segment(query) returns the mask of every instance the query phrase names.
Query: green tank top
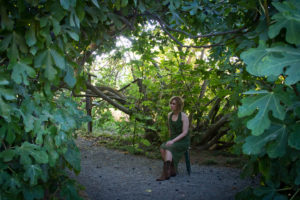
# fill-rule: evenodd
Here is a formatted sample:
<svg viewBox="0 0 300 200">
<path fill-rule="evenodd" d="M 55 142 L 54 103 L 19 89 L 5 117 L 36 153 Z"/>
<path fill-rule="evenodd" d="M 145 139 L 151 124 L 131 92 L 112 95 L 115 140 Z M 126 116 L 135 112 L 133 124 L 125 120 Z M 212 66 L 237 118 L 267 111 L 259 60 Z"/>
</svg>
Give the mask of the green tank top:
<svg viewBox="0 0 300 200">
<path fill-rule="evenodd" d="M 174 121 L 172 120 L 173 112 L 172 112 L 169 119 L 169 126 L 171 127 L 169 127 L 171 131 L 171 139 L 173 139 L 182 133 L 183 127 L 182 116 L 181 111 L 178 115 L 178 117 L 176 121 Z M 189 132 L 185 137 L 178 141 L 178 142 L 183 143 L 187 143 L 188 146 L 189 142 Z"/>
</svg>

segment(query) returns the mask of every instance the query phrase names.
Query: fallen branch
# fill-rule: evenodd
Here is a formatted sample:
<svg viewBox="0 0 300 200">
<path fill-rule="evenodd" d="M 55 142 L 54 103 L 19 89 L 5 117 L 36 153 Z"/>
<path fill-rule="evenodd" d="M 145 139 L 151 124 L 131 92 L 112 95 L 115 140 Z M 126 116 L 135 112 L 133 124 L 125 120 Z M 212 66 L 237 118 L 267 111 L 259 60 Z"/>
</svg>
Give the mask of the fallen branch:
<svg viewBox="0 0 300 200">
<path fill-rule="evenodd" d="M 132 111 L 125 107 L 117 103 L 112 99 L 106 95 L 100 90 L 96 87 L 90 84 L 91 83 L 86 83 L 88 89 L 89 89 L 99 96 L 99 97 L 103 99 L 118 109 L 129 115 L 133 114 L 132 113 Z"/>
</svg>

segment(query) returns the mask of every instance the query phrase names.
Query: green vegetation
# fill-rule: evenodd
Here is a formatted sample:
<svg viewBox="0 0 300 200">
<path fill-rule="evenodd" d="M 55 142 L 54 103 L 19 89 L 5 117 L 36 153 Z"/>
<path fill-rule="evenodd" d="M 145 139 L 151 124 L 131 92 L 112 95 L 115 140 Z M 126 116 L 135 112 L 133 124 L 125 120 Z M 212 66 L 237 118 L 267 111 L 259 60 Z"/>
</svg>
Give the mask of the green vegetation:
<svg viewBox="0 0 300 200">
<path fill-rule="evenodd" d="M 243 174 L 251 176 L 261 174 L 261 185 L 257 188 L 250 188 L 239 194 L 236 199 L 299 199 L 300 171 L 300 140 L 299 136 L 300 102 L 299 66 L 300 24 L 299 20 L 300 4 L 298 0 L 196 0 L 192 1 L 170 0 L 159 1 L 147 0 L 14 0 L 8 1 L 0 0 L 0 188 L 0 199 L 79 199 L 77 183 L 66 176 L 65 168 L 80 172 L 80 154 L 74 142 L 75 134 L 82 124 L 92 120 L 94 124 L 94 131 L 105 132 L 123 140 L 120 144 L 129 144 L 123 149 L 135 153 L 144 153 L 143 148 L 158 145 L 167 138 L 166 116 L 169 111 L 168 100 L 173 95 L 183 96 L 186 103 L 184 111 L 190 116 L 192 144 L 200 149 L 228 148 L 237 154 L 243 154 L 250 157 Z M 112 107 L 127 114 L 128 118 L 115 121 L 110 111 Z M 82 113 L 86 107 L 92 119 Z"/>
</svg>

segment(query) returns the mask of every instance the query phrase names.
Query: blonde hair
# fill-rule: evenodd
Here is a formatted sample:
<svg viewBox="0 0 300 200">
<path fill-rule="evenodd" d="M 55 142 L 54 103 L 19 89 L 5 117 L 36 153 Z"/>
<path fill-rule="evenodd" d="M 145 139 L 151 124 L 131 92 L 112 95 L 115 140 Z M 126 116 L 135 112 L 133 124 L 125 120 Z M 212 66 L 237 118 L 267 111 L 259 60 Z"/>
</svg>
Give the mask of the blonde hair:
<svg viewBox="0 0 300 200">
<path fill-rule="evenodd" d="M 169 102 L 170 105 L 174 99 L 175 100 L 177 104 L 176 107 L 178 111 L 182 111 L 182 110 L 184 106 L 184 101 L 181 97 L 177 96 L 173 96 L 173 98 L 172 96 Z"/>
</svg>

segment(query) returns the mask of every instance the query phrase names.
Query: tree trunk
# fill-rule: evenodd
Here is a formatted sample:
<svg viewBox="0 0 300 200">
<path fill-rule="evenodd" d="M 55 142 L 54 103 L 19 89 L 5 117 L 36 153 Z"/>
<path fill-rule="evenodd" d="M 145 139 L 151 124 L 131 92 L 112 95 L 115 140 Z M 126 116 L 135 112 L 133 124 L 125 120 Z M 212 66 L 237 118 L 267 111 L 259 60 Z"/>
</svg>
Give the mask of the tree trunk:
<svg viewBox="0 0 300 200">
<path fill-rule="evenodd" d="M 209 141 L 205 144 L 196 148 L 199 150 L 204 150 L 208 149 L 212 146 L 217 143 L 220 138 L 227 133 L 228 130 L 230 130 L 228 127 L 226 130 L 220 131 Z"/>
<path fill-rule="evenodd" d="M 219 129 L 226 123 L 228 122 L 231 115 L 232 114 L 228 114 L 224 116 L 214 124 L 209 127 L 208 128 L 205 132 L 200 143 L 200 145 L 205 144 L 218 134 Z"/>
<path fill-rule="evenodd" d="M 86 107 L 87 115 L 91 117 L 92 119 L 92 101 L 91 97 L 87 96 L 86 99 Z M 92 120 L 88 122 L 88 133 L 92 133 Z M 91 77 L 89 74 L 88 78 L 88 82 L 90 85 L 91 81 Z"/>
</svg>

